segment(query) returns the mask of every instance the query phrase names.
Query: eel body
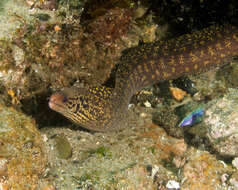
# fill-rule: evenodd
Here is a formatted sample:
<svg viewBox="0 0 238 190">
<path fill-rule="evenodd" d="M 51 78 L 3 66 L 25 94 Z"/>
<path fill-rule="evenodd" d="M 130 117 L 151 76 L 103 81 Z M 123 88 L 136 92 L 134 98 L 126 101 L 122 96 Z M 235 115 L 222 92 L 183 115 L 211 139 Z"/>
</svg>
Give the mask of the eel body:
<svg viewBox="0 0 238 190">
<path fill-rule="evenodd" d="M 184 35 L 174 39 L 145 44 L 124 51 L 119 63 L 116 73 L 116 79 L 115 88 L 111 89 L 104 86 L 99 86 L 88 88 L 68 88 L 60 92 L 57 92 L 50 97 L 49 106 L 52 109 L 60 113 L 74 122 L 85 128 L 96 131 L 108 131 L 118 129 L 125 124 L 128 112 L 128 105 L 132 95 L 144 87 L 158 82 L 177 78 L 184 75 L 202 72 L 216 66 L 219 66 L 223 64 L 234 56 L 238 55 L 238 28 L 229 25 L 219 26 L 215 25 L 193 33 Z"/>
</svg>

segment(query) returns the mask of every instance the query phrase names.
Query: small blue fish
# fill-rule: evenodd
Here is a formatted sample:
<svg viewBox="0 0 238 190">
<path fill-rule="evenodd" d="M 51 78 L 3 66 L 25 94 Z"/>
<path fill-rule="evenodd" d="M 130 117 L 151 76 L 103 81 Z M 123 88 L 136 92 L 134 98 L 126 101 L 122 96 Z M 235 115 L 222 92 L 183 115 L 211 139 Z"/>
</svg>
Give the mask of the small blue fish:
<svg viewBox="0 0 238 190">
<path fill-rule="evenodd" d="M 202 118 L 204 114 L 204 109 L 202 108 L 197 108 L 197 109 L 190 113 L 179 123 L 179 127 L 190 126 L 198 123 L 202 121 Z"/>
</svg>

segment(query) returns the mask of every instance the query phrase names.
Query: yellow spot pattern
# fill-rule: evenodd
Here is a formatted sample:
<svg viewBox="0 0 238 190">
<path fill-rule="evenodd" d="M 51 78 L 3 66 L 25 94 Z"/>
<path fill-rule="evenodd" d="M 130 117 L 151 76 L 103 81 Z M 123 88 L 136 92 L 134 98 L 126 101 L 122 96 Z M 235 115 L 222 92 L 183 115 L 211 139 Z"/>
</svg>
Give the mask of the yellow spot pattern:
<svg viewBox="0 0 238 190">
<path fill-rule="evenodd" d="M 117 128 L 118 124 L 126 117 L 126 112 L 131 96 L 146 85 L 154 84 L 156 82 L 178 78 L 184 75 L 202 71 L 223 63 L 226 58 L 229 58 L 233 55 L 238 54 L 238 29 L 228 25 L 226 26 L 213 26 L 201 31 L 197 31 L 191 34 L 187 34 L 177 38 L 165 41 L 160 41 L 155 43 L 145 44 L 133 48 L 129 51 L 123 54 L 116 73 L 116 81 L 115 88 L 111 89 L 101 86 L 88 88 L 85 93 L 80 93 L 71 97 L 67 97 L 68 101 L 72 99 L 74 105 L 70 104 L 66 107 L 65 113 L 61 110 L 54 109 L 84 127 L 96 131 L 106 131 L 112 128 Z M 8 93 L 14 98 L 14 94 L 10 90 Z M 58 103 L 63 105 L 63 102 Z"/>
</svg>

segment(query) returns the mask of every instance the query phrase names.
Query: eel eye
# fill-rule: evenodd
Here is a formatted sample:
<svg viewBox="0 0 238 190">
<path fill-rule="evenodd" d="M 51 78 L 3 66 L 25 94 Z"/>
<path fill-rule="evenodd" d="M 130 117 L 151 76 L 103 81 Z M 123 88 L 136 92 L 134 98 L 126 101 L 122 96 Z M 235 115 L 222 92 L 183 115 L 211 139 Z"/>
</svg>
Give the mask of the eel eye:
<svg viewBox="0 0 238 190">
<path fill-rule="evenodd" d="M 66 96 L 64 96 L 64 98 L 62 100 L 63 103 L 67 102 L 67 100 L 68 100 Z"/>
</svg>

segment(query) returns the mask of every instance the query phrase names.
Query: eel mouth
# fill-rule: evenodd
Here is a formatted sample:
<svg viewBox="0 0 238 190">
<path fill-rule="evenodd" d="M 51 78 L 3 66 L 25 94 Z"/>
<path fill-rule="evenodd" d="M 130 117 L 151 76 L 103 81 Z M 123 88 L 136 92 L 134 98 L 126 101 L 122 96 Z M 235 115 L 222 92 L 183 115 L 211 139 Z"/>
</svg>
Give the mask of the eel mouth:
<svg viewBox="0 0 238 190">
<path fill-rule="evenodd" d="M 51 95 L 50 98 L 48 105 L 49 105 L 50 109 L 51 109 L 58 112 L 62 113 L 66 109 L 66 105 L 64 103 L 65 97 L 66 96 L 61 93 L 55 93 Z"/>
</svg>

